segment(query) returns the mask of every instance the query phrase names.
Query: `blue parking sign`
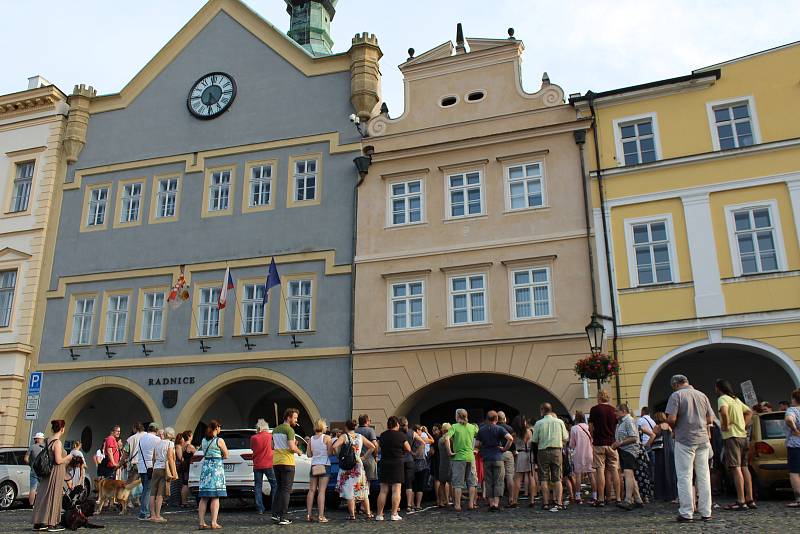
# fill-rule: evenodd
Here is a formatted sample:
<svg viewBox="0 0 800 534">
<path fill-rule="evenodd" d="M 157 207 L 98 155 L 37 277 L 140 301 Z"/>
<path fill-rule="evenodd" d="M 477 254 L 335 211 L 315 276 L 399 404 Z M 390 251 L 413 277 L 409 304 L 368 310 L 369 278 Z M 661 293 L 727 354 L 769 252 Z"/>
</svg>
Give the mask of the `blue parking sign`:
<svg viewBox="0 0 800 534">
<path fill-rule="evenodd" d="M 41 393 L 43 378 L 43 372 L 31 372 L 29 380 L 28 396 L 35 395 L 40 395 Z"/>
</svg>

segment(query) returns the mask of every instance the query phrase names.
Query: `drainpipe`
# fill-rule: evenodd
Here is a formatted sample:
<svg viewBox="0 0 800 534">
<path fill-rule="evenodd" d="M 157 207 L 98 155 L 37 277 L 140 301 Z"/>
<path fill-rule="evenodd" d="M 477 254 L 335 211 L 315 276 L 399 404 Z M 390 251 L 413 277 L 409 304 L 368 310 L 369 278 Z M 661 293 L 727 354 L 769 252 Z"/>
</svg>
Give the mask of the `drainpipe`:
<svg viewBox="0 0 800 534">
<path fill-rule="evenodd" d="M 616 308 L 614 304 L 614 296 L 616 292 L 611 264 L 609 241 L 609 232 L 606 217 L 606 205 L 601 163 L 599 153 L 599 144 L 597 122 L 597 118 L 594 103 L 595 94 L 589 90 L 586 95 L 592 119 L 591 125 L 594 142 L 596 171 L 597 175 L 601 214 L 601 218 L 605 251 L 605 259 L 611 304 L 612 340 L 612 355 L 615 361 L 618 362 L 618 324 Z M 615 382 L 615 390 L 618 402 L 622 402 L 620 380 L 618 376 Z"/>
<path fill-rule="evenodd" d="M 593 317 L 597 315 L 596 283 L 595 282 L 593 246 L 591 240 L 591 230 L 590 201 L 587 182 L 587 177 L 585 163 L 585 152 L 586 130 L 575 130 L 573 133 L 575 142 L 578 147 L 581 172 L 581 180 L 584 203 L 584 208 L 586 239 L 588 258 L 588 264 L 590 276 L 592 305 L 592 311 Z"/>
</svg>

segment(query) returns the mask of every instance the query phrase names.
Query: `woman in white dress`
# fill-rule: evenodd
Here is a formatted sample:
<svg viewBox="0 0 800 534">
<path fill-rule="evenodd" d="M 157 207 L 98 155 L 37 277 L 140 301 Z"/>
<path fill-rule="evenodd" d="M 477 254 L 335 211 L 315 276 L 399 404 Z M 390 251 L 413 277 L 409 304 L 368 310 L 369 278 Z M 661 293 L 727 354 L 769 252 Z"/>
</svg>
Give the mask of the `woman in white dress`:
<svg viewBox="0 0 800 534">
<path fill-rule="evenodd" d="M 342 447 L 352 447 L 355 455 L 355 466 L 349 470 L 340 469 L 337 482 L 337 489 L 342 499 L 346 500 L 349 513 L 348 520 L 356 520 L 355 509 L 356 502 L 362 502 L 368 519 L 373 519 L 369 506 L 369 486 L 361 458 L 362 448 L 366 447 L 368 451 L 374 450 L 375 445 L 355 432 L 357 425 L 355 420 L 346 421 L 347 431 L 340 436 L 332 446 L 338 455 Z"/>
</svg>

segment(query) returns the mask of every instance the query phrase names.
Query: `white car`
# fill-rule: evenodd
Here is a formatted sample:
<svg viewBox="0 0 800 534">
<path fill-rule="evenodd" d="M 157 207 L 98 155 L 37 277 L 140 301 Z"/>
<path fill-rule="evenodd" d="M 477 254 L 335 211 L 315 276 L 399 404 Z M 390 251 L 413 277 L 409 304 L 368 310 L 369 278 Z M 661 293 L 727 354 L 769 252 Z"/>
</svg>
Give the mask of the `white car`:
<svg viewBox="0 0 800 534">
<path fill-rule="evenodd" d="M 250 438 L 256 433 L 256 429 L 222 429 L 218 436 L 224 440 L 229 452 L 228 458 L 223 460 L 228 497 L 236 497 L 251 496 L 254 492 L 253 455 L 250 446 Z M 307 492 L 309 487 L 310 467 L 311 459 L 304 455 L 295 454 L 296 471 L 293 487 L 293 493 Z M 199 448 L 191 461 L 189 473 L 189 489 L 194 494 L 199 493 L 199 481 L 202 463 L 203 451 Z M 262 494 L 270 495 L 271 488 L 265 477 L 262 487 Z M 298 447 L 302 450 L 306 450 L 307 444 L 303 438 L 296 436 Z"/>
<path fill-rule="evenodd" d="M 0 448 L 0 510 L 8 509 L 17 501 L 26 501 L 30 491 L 30 466 L 23 461 L 27 448 Z M 91 490 L 91 483 L 87 475 L 84 480 L 84 491 L 88 494 Z"/>
</svg>

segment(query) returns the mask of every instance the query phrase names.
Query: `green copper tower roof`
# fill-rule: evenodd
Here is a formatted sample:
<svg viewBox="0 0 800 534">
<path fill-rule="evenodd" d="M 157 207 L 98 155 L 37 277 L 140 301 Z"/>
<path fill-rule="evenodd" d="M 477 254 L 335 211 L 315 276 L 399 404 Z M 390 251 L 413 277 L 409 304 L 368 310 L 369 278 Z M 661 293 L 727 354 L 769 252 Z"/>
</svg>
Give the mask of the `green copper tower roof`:
<svg viewBox="0 0 800 534">
<path fill-rule="evenodd" d="M 288 35 L 310 53 L 314 56 L 331 55 L 333 43 L 330 34 L 330 24 L 334 17 L 337 0 L 286 0 L 287 10 L 291 17 Z"/>
</svg>

